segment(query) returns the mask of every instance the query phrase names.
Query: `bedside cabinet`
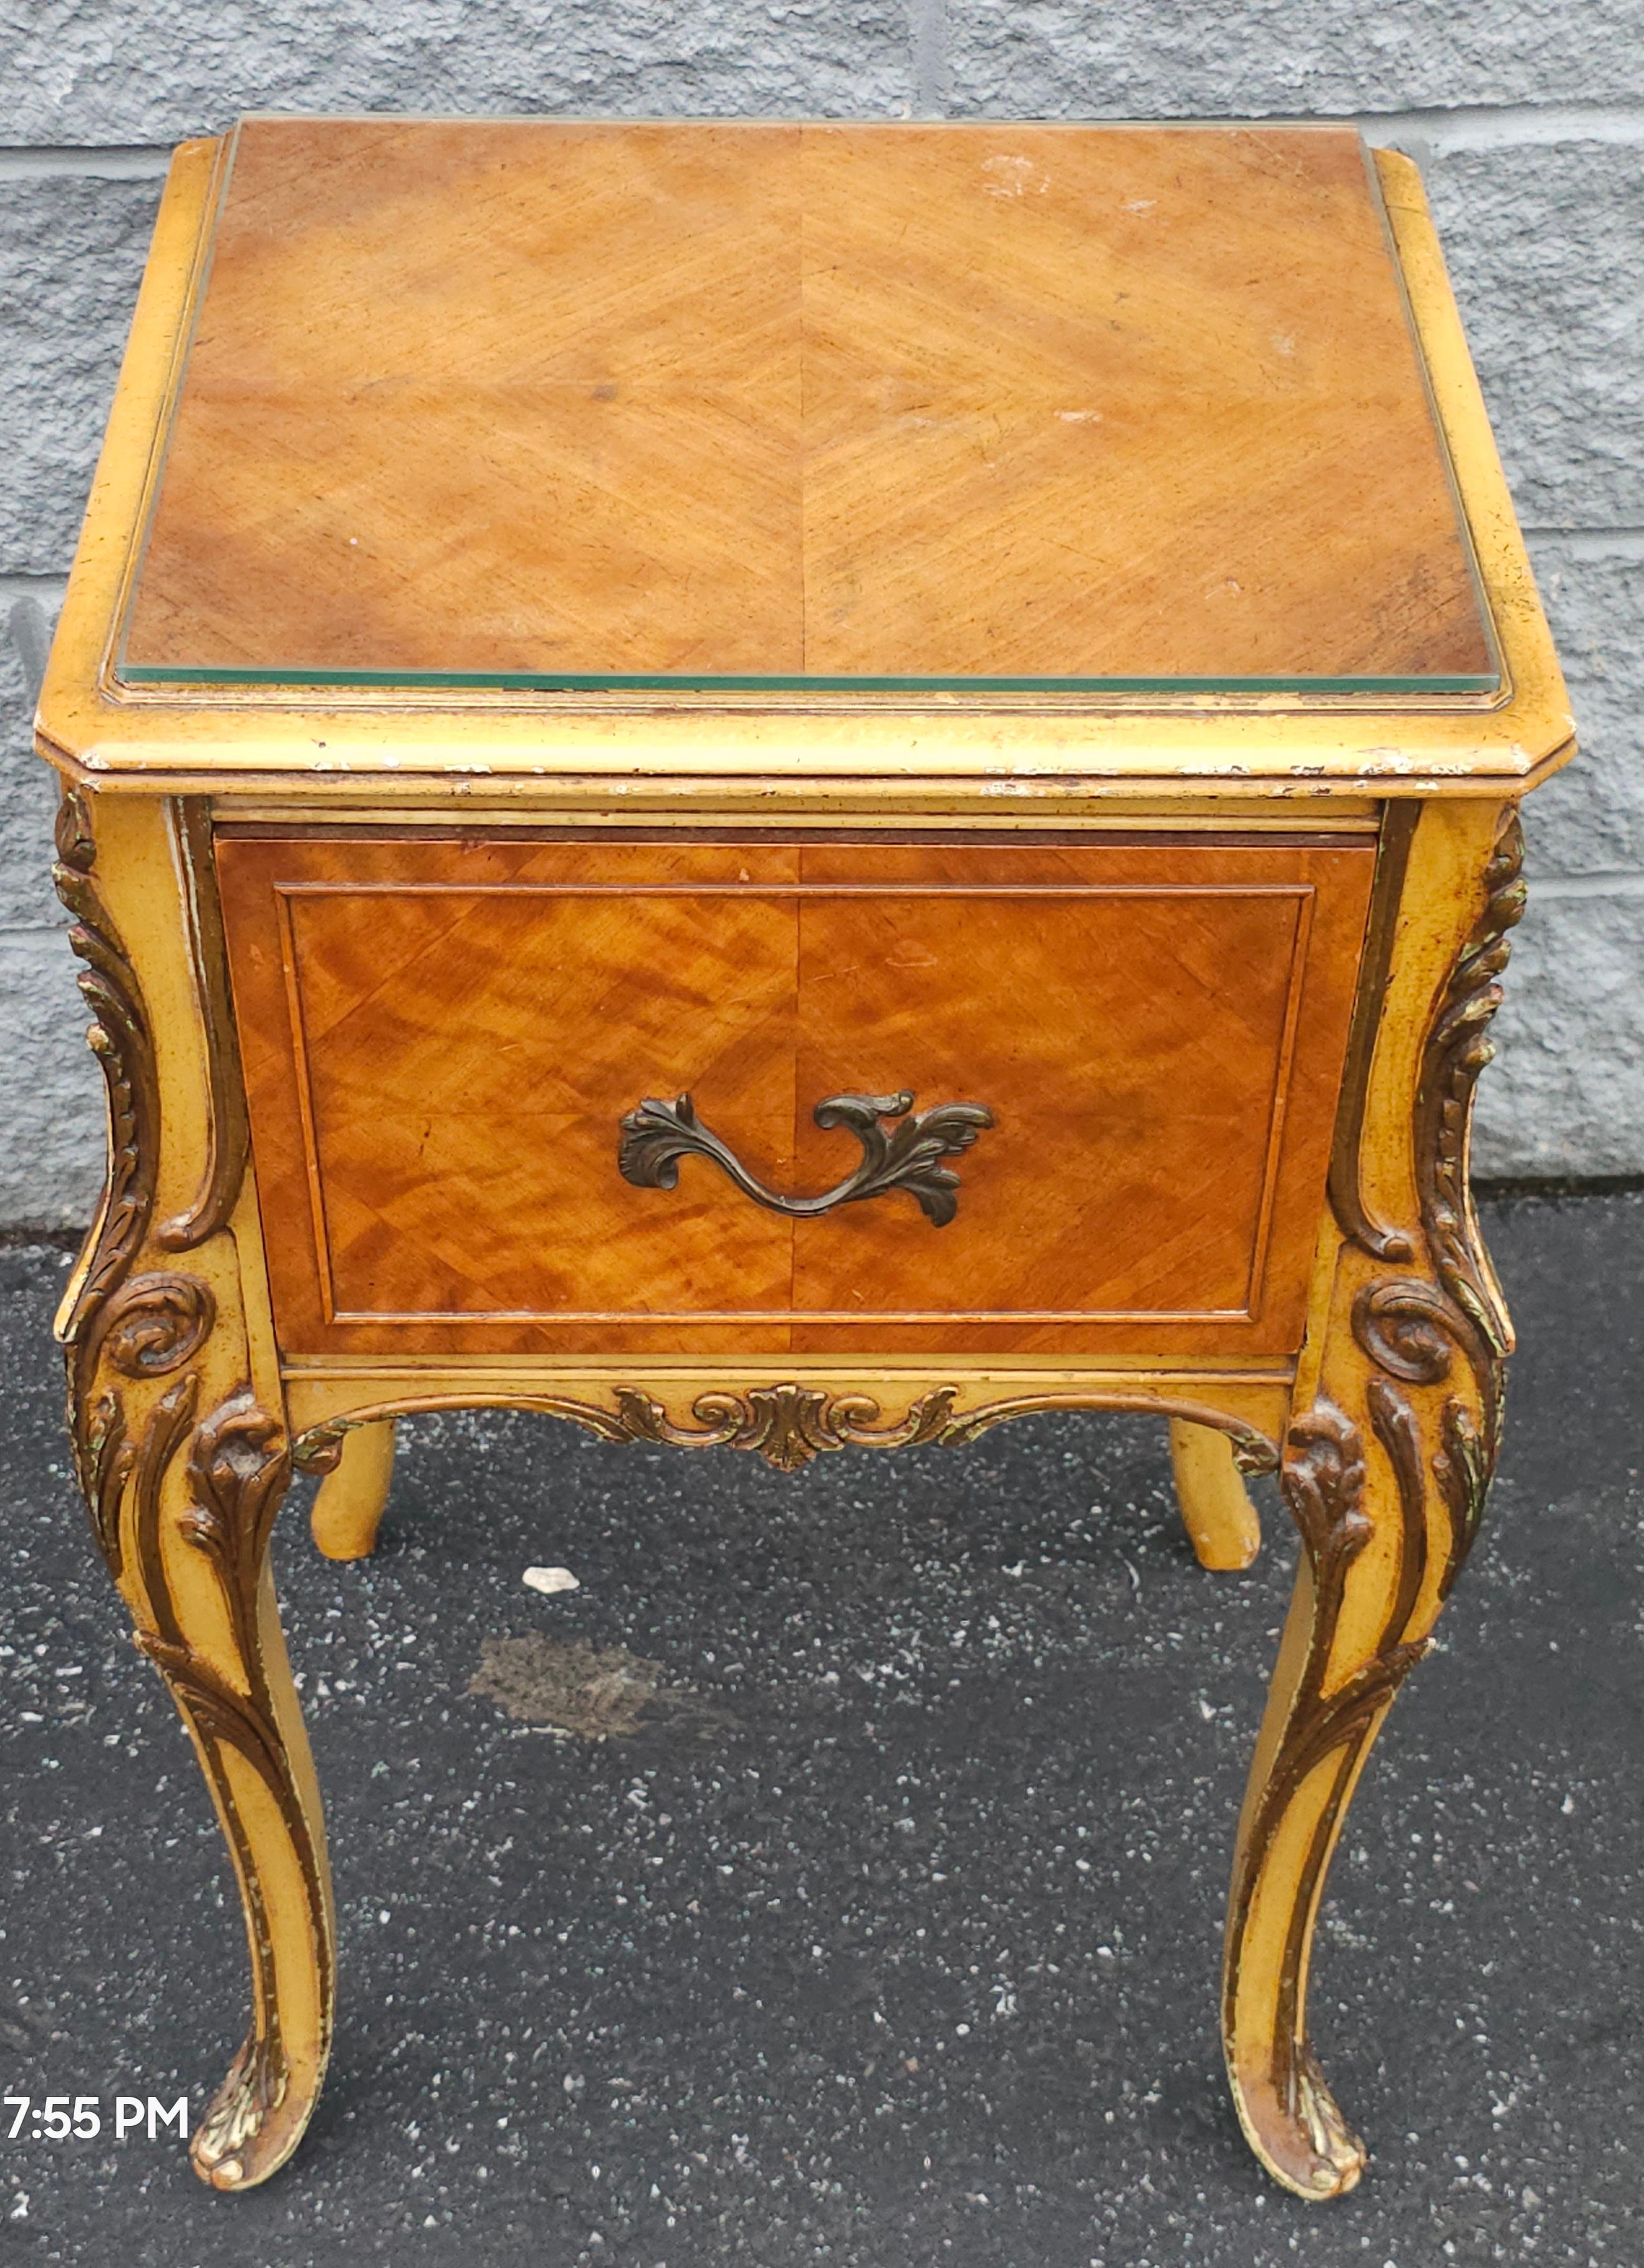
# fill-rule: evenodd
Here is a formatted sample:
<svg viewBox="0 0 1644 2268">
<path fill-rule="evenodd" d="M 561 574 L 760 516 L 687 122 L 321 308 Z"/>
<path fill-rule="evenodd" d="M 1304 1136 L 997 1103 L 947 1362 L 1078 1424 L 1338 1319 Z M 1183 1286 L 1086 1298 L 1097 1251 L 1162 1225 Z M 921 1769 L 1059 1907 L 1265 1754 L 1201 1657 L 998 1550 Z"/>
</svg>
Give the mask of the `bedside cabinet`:
<svg viewBox="0 0 1644 2268">
<path fill-rule="evenodd" d="M 1518 799 L 1573 752 L 1565 697 L 1413 167 L 1338 128 L 643 124 L 265 118 L 176 153 L 40 713 L 40 748 L 63 777 L 58 871 L 111 1108 L 107 1195 L 62 1308 L 75 1454 L 99 1546 L 195 1742 L 242 1887 L 252 1962 L 251 2032 L 192 2143 L 198 2170 L 225 2191 L 263 2181 L 295 2148 L 320 2088 L 332 2029 L 333 1925 L 320 1806 L 269 1575 L 269 1534 L 293 1466 L 322 1473 L 315 1535 L 337 1557 L 371 1550 L 400 1413 L 487 1404 L 545 1412 L 615 1441 L 755 1450 L 785 1471 L 843 1449 L 963 1442 L 1018 1413 L 1144 1410 L 1168 1421 L 1188 1532 L 1207 1565 L 1246 1565 L 1257 1538 L 1240 1474 L 1273 1469 L 1301 1539 L 1298 1581 L 1236 1844 L 1223 1998 L 1228 2074 L 1250 2144 L 1279 2182 L 1318 2199 L 1351 2187 L 1365 2157 L 1308 2046 L 1305 1987 L 1313 1918 L 1355 1778 L 1473 1543 L 1497 1450 L 1508 1323 L 1468 1197 L 1469 1116 L 1521 899 Z"/>
</svg>

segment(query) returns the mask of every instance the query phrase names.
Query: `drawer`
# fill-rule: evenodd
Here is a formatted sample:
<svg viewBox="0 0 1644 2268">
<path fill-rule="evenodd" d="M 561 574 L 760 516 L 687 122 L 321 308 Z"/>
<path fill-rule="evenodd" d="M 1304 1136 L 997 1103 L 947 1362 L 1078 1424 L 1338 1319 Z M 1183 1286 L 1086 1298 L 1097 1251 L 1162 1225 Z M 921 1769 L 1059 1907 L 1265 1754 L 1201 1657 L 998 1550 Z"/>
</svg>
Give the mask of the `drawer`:
<svg viewBox="0 0 1644 2268">
<path fill-rule="evenodd" d="M 218 837 L 218 865 L 278 1334 L 291 1354 L 748 1352 L 1282 1355 L 1298 1346 L 1375 860 L 1365 837 L 1045 842 L 474 839 L 242 829 Z M 877 1158 L 880 1191 L 797 1217 L 773 1206 L 861 1182 Z"/>
</svg>

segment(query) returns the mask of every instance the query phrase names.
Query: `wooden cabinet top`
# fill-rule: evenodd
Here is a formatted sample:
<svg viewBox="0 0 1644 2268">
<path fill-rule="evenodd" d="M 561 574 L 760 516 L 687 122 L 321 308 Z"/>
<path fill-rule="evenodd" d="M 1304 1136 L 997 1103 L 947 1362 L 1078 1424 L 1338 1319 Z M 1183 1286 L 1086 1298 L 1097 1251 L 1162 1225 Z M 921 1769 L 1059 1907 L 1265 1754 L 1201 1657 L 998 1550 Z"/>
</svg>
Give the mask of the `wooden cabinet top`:
<svg viewBox="0 0 1644 2268">
<path fill-rule="evenodd" d="M 262 118 L 177 154 L 41 711 L 47 754 L 113 783 L 290 773 L 553 782 L 576 777 L 899 777 L 1358 790 L 1530 781 L 1568 749 L 1571 720 L 1412 166 L 1338 127 L 718 124 Z"/>
</svg>

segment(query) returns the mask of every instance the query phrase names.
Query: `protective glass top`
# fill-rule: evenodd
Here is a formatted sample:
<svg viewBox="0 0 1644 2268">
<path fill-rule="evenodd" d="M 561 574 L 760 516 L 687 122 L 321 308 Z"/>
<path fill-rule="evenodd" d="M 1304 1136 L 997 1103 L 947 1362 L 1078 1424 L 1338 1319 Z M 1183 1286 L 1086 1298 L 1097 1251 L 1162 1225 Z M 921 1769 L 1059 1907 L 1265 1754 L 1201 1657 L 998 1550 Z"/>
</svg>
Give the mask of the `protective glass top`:
<svg viewBox="0 0 1644 2268">
<path fill-rule="evenodd" d="M 249 119 L 235 132 L 117 669 L 131 683 L 555 688 L 1479 694 L 1500 671 L 1370 166 L 1349 129 L 608 123 Z"/>
</svg>

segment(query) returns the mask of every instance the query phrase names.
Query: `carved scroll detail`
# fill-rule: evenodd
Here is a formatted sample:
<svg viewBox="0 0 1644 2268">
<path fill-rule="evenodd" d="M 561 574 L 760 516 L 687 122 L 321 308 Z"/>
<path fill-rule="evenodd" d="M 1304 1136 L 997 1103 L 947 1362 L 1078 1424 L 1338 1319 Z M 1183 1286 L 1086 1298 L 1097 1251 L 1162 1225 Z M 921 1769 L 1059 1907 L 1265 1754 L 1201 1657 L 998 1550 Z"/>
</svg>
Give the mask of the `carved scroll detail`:
<svg viewBox="0 0 1644 2268">
<path fill-rule="evenodd" d="M 323 1926 L 324 1900 L 320 1862 L 291 1775 L 264 1667 L 259 1623 L 259 1594 L 272 1524 L 289 1477 L 290 1459 L 281 1425 L 241 1386 L 200 1423 L 190 1447 L 187 1468 L 191 1500 L 180 1522 L 182 1535 L 208 1557 L 217 1576 L 244 1685 L 233 1683 L 184 1640 L 165 1587 L 158 1550 L 159 1594 L 150 1587 L 155 1629 L 139 1635 L 138 1645 L 163 1672 L 203 1746 L 232 1749 L 258 1776 L 276 1806 L 303 1874 L 313 1926 Z M 260 1876 L 228 1776 L 218 1769 L 213 1776 L 245 1896 L 253 1968 L 254 2017 L 250 2034 L 196 2131 L 192 2154 L 210 2180 L 231 2187 L 243 2177 L 240 2154 L 288 2091 L 290 2070 L 279 2029 L 271 1933 Z"/>
<path fill-rule="evenodd" d="M 1422 1410 L 1404 1389 L 1445 1385 L 1459 1355 L 1467 1364 L 1480 1413 L 1460 1391 L 1443 1398 L 1430 1471 L 1448 1526 L 1441 1591 L 1453 1583 L 1477 1529 L 1499 1435 L 1502 1359 L 1510 1338 L 1466 1187 L 1470 1118 L 1478 1077 L 1493 1052 L 1485 1034 L 1500 1002 L 1508 932 L 1522 915 L 1522 833 L 1515 810 L 1504 826 L 1485 874 L 1485 905 L 1438 998 L 1425 1044 L 1413 1125 L 1421 1232 L 1434 1274 L 1374 1279 L 1360 1287 L 1351 1307 L 1353 1337 L 1375 1369 L 1363 1389 L 1371 1427 L 1393 1470 L 1399 1506 L 1397 1572 L 1376 1646 L 1338 1687 L 1325 1690 L 1349 1566 L 1368 1540 L 1363 1441 L 1355 1425 L 1325 1398 L 1291 1427 L 1279 1484 L 1313 1569 L 1315 1600 L 1309 1647 L 1297 1696 L 1249 1839 L 1259 1853 L 1304 1778 L 1335 1750 L 1344 1758 L 1330 1817 L 1345 1790 L 1357 1742 L 1426 1646 L 1408 1638 L 1428 1572 L 1428 1462 Z M 1379 1257 L 1387 1242 L 1380 1234 L 1362 1248 Z M 1247 1893 L 1259 1869 L 1245 1869 Z M 1413 1257 L 1415 1233 L 1401 1241 Z"/>
<path fill-rule="evenodd" d="M 131 1278 L 112 1292 L 91 1324 L 85 1342 L 88 1363 L 100 1354 L 118 1371 L 133 1379 L 167 1375 L 185 1364 L 203 1347 L 215 1320 L 215 1298 L 209 1285 L 200 1278 L 168 1271 L 155 1271 Z"/>
<path fill-rule="evenodd" d="M 815 1218 L 843 1204 L 903 1189 L 913 1197 L 933 1226 L 947 1226 L 955 1216 L 960 1186 L 957 1174 L 939 1161 L 966 1151 L 994 1121 L 992 1112 L 981 1104 L 945 1103 L 910 1116 L 914 1097 L 905 1092 L 880 1097 L 845 1093 L 817 1102 L 812 1115 L 819 1128 L 849 1127 L 862 1145 L 863 1158 L 855 1170 L 829 1190 L 811 1197 L 789 1197 L 771 1189 L 746 1168 L 724 1141 L 697 1118 L 690 1095 L 682 1094 L 671 1103 L 648 1097 L 620 1121 L 619 1171 L 632 1184 L 671 1189 L 677 1185 L 680 1158 L 695 1154 L 712 1160 L 753 1202 L 790 1218 Z"/>
<path fill-rule="evenodd" d="M 155 1231 L 162 1125 L 155 1053 L 142 990 L 122 939 L 93 881 L 96 859 L 87 798 L 70 790 L 58 812 L 56 880 L 92 1020 L 87 1036 L 103 1071 L 109 1108 L 108 1168 L 103 1199 L 58 1325 L 69 1371 L 70 1422 L 76 1466 L 100 1550 L 133 1607 L 138 1647 L 162 1672 L 193 1734 L 217 1801 L 241 1887 L 251 1947 L 254 2005 L 251 2035 L 193 2139 L 193 2158 L 206 2178 L 225 2188 L 262 2178 L 294 2144 L 312 2098 L 291 2088 L 292 2058 L 281 2040 L 275 1943 L 262 1870 L 272 1834 L 262 1801 L 242 1816 L 246 1765 L 270 1796 L 302 1884 L 321 1995 L 321 2060 L 328 2014 L 328 1917 L 318 1830 L 305 1814 L 262 1651 L 262 1583 L 270 1525 L 290 1469 L 282 1427 L 241 1387 L 195 1425 L 218 1297 L 203 1278 L 143 1262 L 199 1241 L 224 1225 L 243 1163 L 232 1163 L 232 1123 L 220 1116 L 221 1058 L 213 1071 L 213 1143 L 230 1145 L 188 1215 Z M 224 1612 L 195 1613 L 202 1584 L 181 1581 L 179 1552 L 194 1546 L 215 1568 Z M 186 1454 L 186 1491 L 177 1468 Z"/>
<path fill-rule="evenodd" d="M 1432 1004 L 1412 1108 L 1411 1152 L 1418 1220 L 1397 1230 L 1374 1221 L 1352 1189 L 1331 1190 L 1343 1230 L 1350 1344 L 1324 1348 L 1324 1392 L 1291 1425 L 1279 1485 L 1301 1535 L 1309 1580 L 1297 1593 L 1309 1620 L 1301 1665 L 1281 1661 L 1282 1719 L 1253 1780 L 1230 1911 L 1225 2028 L 1236 2101 L 1263 2161 L 1301 2194 L 1323 2198 L 1353 2186 L 1365 2160 L 1305 2043 L 1307 1949 L 1324 1871 L 1363 1751 L 1404 1678 L 1426 1650 L 1437 1602 L 1453 1584 L 1477 1532 L 1500 1436 L 1503 1361 L 1511 1336 L 1468 1193 L 1470 1118 L 1513 927 L 1522 911 L 1522 840 L 1515 814 L 1508 814 L 1485 869 L 1483 904 Z M 1254 1904 L 1264 1882 L 1285 1915 L 1279 1936 L 1263 1934 L 1250 1970 Z M 1348 1576 L 1376 1531 L 1386 1548 L 1351 1586 Z M 1367 1453 L 1378 1459 L 1375 1522 L 1368 1501 Z"/>
<path fill-rule="evenodd" d="M 68 937 L 71 949 L 84 965 L 77 984 L 92 1018 L 86 1039 L 102 1070 L 107 1093 L 109 1133 L 107 1172 L 103 1199 L 80 1266 L 77 1295 L 60 1331 L 74 1376 L 100 1309 L 130 1270 L 147 1231 L 153 1205 L 158 1156 L 158 1094 L 151 1042 L 140 988 L 124 947 L 92 883 L 95 851 L 86 799 L 72 788 L 63 796 L 56 820 L 54 884 L 72 919 Z M 89 1378 L 91 1362 L 77 1367 Z"/>
<path fill-rule="evenodd" d="M 1279 1463 L 1276 1447 L 1256 1429 L 1213 1410 L 1181 1399 L 1154 1400 L 1093 1391 L 1022 1395 L 956 1412 L 957 1387 L 939 1387 L 913 1401 L 900 1419 L 884 1420 L 879 1403 L 865 1393 L 837 1394 L 790 1381 L 766 1387 L 706 1391 L 691 1401 L 689 1422 L 674 1418 L 661 1402 L 634 1387 L 616 1387 L 613 1408 L 559 1395 L 490 1394 L 486 1403 L 564 1418 L 611 1443 L 656 1442 L 688 1448 L 728 1447 L 756 1452 L 781 1471 L 798 1470 L 818 1455 L 850 1447 L 964 1445 L 1012 1418 L 1081 1409 L 1130 1410 L 1181 1418 L 1227 1433 L 1239 1469 L 1250 1474 L 1271 1472 Z M 472 1407 L 476 1397 L 442 1394 L 420 1396 L 409 1394 L 310 1427 L 292 1444 L 292 1462 L 302 1471 L 322 1475 L 335 1469 L 345 1433 L 358 1426 L 417 1410 Z"/>
<path fill-rule="evenodd" d="M 1420 1216 L 1432 1262 L 1457 1319 L 1455 1333 L 1479 1381 L 1492 1462 L 1499 1439 L 1502 1359 L 1512 1347 L 1511 1330 L 1500 1293 L 1484 1248 L 1469 1184 L 1471 1115 L 1478 1076 L 1495 1053 L 1487 1031 L 1502 1001 L 1500 978 L 1510 956 L 1510 934 L 1525 910 L 1522 827 L 1515 806 L 1498 840 L 1485 874 L 1485 906 L 1451 974 L 1426 1045 L 1415 1125 Z"/>
<path fill-rule="evenodd" d="M 1485 873 L 1485 904 L 1439 995 L 1424 1048 L 1412 1130 L 1421 1239 L 1432 1274 L 1378 1279 L 1360 1287 L 1353 1308 L 1353 1334 L 1364 1352 L 1385 1376 L 1414 1386 L 1440 1386 L 1450 1380 L 1457 1355 L 1466 1365 L 1478 1407 L 1476 1416 L 1465 1391 L 1447 1395 L 1438 1417 L 1441 1440 L 1432 1468 L 1450 1530 L 1442 1587 L 1453 1583 L 1476 1535 L 1500 1441 L 1505 1358 L 1512 1344 L 1510 1326 L 1481 1237 L 1468 1182 L 1471 1115 L 1478 1077 L 1495 1052 L 1487 1031 L 1503 997 L 1500 981 L 1524 905 L 1522 827 L 1515 807 L 1502 828 Z"/>
<path fill-rule="evenodd" d="M 1282 1960 L 1271 2078 L 1279 2103 L 1301 2130 L 1311 2135 L 1320 2161 L 1338 2162 L 1362 2149 L 1344 2122 L 1304 2038 L 1301 2017 L 1306 1950 L 1316 1896 L 1362 1741 L 1428 1644 L 1404 1637 L 1419 1589 L 1427 1536 L 1420 1485 L 1401 1486 L 1400 1565 L 1403 1572 L 1373 1652 L 1332 1686 L 1328 1671 L 1351 1566 L 1371 1538 L 1372 1526 L 1362 1503 L 1366 1478 L 1363 1444 L 1358 1429 L 1335 1404 L 1322 1396 L 1290 1429 L 1279 1486 L 1300 1533 L 1312 1572 L 1315 1599 L 1307 1654 L 1289 1715 L 1248 1830 L 1247 1861 L 1240 1869 L 1229 1926 L 1233 1942 L 1242 1940 L 1254 1892 L 1279 1822 L 1305 1781 L 1319 1767 L 1335 1760 L 1329 1793 L 1303 1857 Z M 1390 1406 L 1378 1414 L 1400 1463 L 1407 1450 L 1401 1420 Z M 1229 1976 L 1229 2007 L 1238 1980 Z"/>
<path fill-rule="evenodd" d="M 820 1454 L 853 1446 L 890 1447 L 941 1440 L 950 1422 L 955 1389 L 943 1388 L 916 1401 L 900 1424 L 882 1424 L 879 1403 L 864 1394 L 833 1395 L 792 1382 L 737 1393 L 711 1391 L 698 1395 L 692 1405 L 693 1426 L 674 1425 L 660 1403 L 630 1388 L 616 1389 L 623 1439 L 664 1442 L 684 1447 L 727 1447 L 756 1452 L 778 1470 L 795 1472 Z"/>
<path fill-rule="evenodd" d="M 349 1419 L 333 1419 L 311 1427 L 290 1444 L 292 1469 L 309 1475 L 323 1476 L 335 1470 L 340 1462 L 344 1438 L 358 1421 Z"/>
<path fill-rule="evenodd" d="M 159 1161 L 159 1102 L 152 1043 L 141 990 L 119 933 L 93 887 L 95 849 L 86 799 L 77 790 L 68 790 L 56 814 L 55 885 L 71 918 L 70 946 L 84 965 L 78 984 L 92 1018 L 86 1037 L 104 1074 L 108 1115 L 108 1160 L 104 1196 L 79 1266 L 72 1304 L 59 1327 L 69 1375 L 69 1425 L 77 1476 L 90 1510 L 96 1541 L 117 1580 L 124 1563 L 119 1529 L 121 1502 L 131 1456 L 122 1400 L 117 1388 L 95 1389 L 100 1364 L 132 1379 L 159 1378 L 182 1367 L 203 1345 L 215 1317 L 214 1294 L 203 1280 L 168 1270 L 131 1276 L 151 1221 Z"/>
</svg>

